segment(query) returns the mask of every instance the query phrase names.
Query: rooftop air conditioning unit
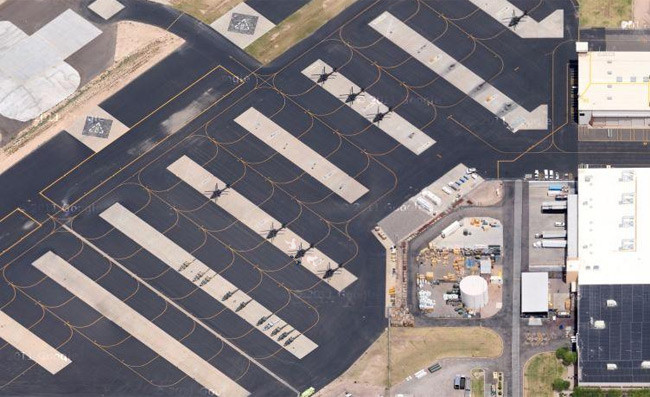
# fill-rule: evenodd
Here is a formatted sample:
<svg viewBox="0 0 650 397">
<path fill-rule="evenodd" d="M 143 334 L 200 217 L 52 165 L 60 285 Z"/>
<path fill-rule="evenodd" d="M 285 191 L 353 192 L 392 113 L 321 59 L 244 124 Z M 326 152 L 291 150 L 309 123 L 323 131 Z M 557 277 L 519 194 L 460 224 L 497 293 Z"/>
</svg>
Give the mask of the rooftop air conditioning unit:
<svg viewBox="0 0 650 397">
<path fill-rule="evenodd" d="M 650 361 L 642 361 L 641 366 L 642 369 L 650 369 Z"/>
<path fill-rule="evenodd" d="M 611 363 L 607 363 L 607 370 L 617 370 L 617 364 Z"/>
<path fill-rule="evenodd" d="M 617 303 L 616 300 L 612 299 L 608 299 L 606 302 L 607 307 L 617 307 Z"/>
<path fill-rule="evenodd" d="M 605 321 L 601 320 L 596 320 L 595 322 L 594 320 L 593 327 L 596 329 L 605 329 Z"/>
</svg>

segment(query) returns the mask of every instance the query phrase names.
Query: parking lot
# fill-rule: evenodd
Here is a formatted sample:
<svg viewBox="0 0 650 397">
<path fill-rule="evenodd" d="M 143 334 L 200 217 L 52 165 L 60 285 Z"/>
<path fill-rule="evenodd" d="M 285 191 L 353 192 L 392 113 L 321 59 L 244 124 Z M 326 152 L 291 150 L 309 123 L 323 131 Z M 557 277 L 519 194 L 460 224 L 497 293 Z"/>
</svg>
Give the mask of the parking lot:
<svg viewBox="0 0 650 397">
<path fill-rule="evenodd" d="M 529 222 L 528 229 L 528 251 L 529 255 L 528 262 L 530 271 L 541 270 L 561 271 L 565 265 L 566 257 L 566 248 L 538 248 L 533 246 L 534 243 L 543 240 L 542 236 L 544 232 L 561 233 L 566 231 L 566 210 L 562 211 L 542 211 L 542 205 L 546 202 L 554 202 L 559 203 L 563 200 L 556 200 L 556 196 L 549 196 L 549 187 L 557 185 L 570 187 L 570 189 L 566 194 L 574 193 L 572 181 L 567 181 L 559 180 L 546 182 L 534 181 L 529 182 L 528 189 L 528 218 Z M 561 240 L 567 240 L 564 238 L 558 238 Z"/>
</svg>

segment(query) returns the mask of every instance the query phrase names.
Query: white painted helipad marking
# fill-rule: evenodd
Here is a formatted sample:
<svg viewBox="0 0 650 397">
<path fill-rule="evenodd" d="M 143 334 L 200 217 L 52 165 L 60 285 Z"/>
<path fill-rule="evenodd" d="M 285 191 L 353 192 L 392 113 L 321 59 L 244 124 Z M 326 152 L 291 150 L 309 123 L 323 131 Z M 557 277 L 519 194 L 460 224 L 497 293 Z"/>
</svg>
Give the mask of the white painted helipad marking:
<svg viewBox="0 0 650 397">
<path fill-rule="evenodd" d="M 239 47 L 243 49 L 251 44 L 275 27 L 273 23 L 245 2 L 242 2 L 234 7 L 225 14 L 210 24 L 212 28 Z M 233 13 L 236 17 L 243 18 L 240 22 L 241 27 L 233 25 Z"/>
<path fill-rule="evenodd" d="M 235 119 L 238 124 L 320 182 L 349 203 L 352 203 L 368 192 L 367 188 L 337 167 L 325 158 L 295 137 L 256 109 L 251 107 Z"/>
<path fill-rule="evenodd" d="M 151 226 L 119 203 L 115 203 L 100 214 L 102 218 L 139 245 L 211 296 L 275 342 L 297 357 L 301 359 L 319 346 L 298 331 L 289 335 L 297 338 L 288 345 L 284 345 L 288 338 L 280 341 L 270 335 L 274 327 L 264 331 L 264 327 L 268 321 L 276 321 L 276 326 L 281 326 L 287 323 L 245 293 L 237 289 L 234 285 Z M 223 296 L 236 290 L 230 298 L 224 301 Z M 258 326 L 258 322 L 262 317 L 266 318 L 264 322 Z M 241 310 L 237 311 L 241 303 L 247 303 Z M 292 330 L 290 325 L 283 330 Z"/>
<path fill-rule="evenodd" d="M 265 239 L 269 230 L 280 227 L 282 223 L 274 218 L 231 187 L 221 196 L 213 200 L 213 202 Z M 225 183 L 188 157 L 184 155 L 169 166 L 168 170 L 202 194 L 213 190 L 217 187 L 223 188 Z M 323 276 L 329 264 L 332 268 L 336 268 L 338 264 L 315 247 L 308 251 L 301 263 L 305 268 L 319 277 Z M 308 247 L 309 243 L 287 227 L 281 230 L 275 238 L 270 242 L 288 255 L 294 254 L 302 243 L 303 249 Z M 354 275 L 344 268 L 338 270 L 327 282 L 336 290 L 341 291 L 357 279 Z"/>
<path fill-rule="evenodd" d="M 45 369 L 53 375 L 57 373 L 72 362 L 68 357 L 61 353 L 27 328 L 22 325 L 5 313 L 0 310 L 0 337 L 15 348 Z"/>
<path fill-rule="evenodd" d="M 224 396 L 248 396 L 250 393 L 167 333 L 95 282 L 59 256 L 49 251 L 34 262 L 34 266 L 53 280 L 105 317 L 123 329 L 163 358 L 213 393 Z"/>
<path fill-rule="evenodd" d="M 436 141 L 414 126 L 395 112 L 391 112 L 376 126 L 398 142 L 417 155 L 419 155 L 433 145 Z M 339 72 L 335 72 L 328 80 L 321 84 L 325 90 L 345 103 L 351 87 L 355 93 L 360 92 L 360 87 L 348 79 Z M 359 95 L 352 103 L 347 104 L 358 113 L 365 118 L 372 119 L 376 113 L 388 111 L 388 107 L 377 99 L 365 91 L 363 95 Z M 327 73 L 334 69 L 319 58 L 313 63 L 301 72 L 317 84 L 324 67 Z"/>
<path fill-rule="evenodd" d="M 524 12 L 506 0 L 469 0 L 479 8 L 516 34 L 522 38 L 564 38 L 564 12 L 560 9 L 555 11 L 539 22 L 535 20 L 530 16 L 523 17 L 515 27 L 508 26 L 513 16 L 522 16 Z"/>
<path fill-rule="evenodd" d="M 546 130 L 548 125 L 547 114 L 547 105 L 540 105 L 534 111 L 529 112 L 506 95 L 494 87 L 397 18 L 388 12 L 384 12 L 369 24 L 373 28 L 437 74 L 442 77 L 506 123 L 512 132 L 522 129 Z"/>
<path fill-rule="evenodd" d="M 79 116 L 63 125 L 62 129 L 66 131 L 75 138 L 95 152 L 100 151 L 126 133 L 129 128 L 99 106 L 95 106 L 81 113 Z M 104 138 L 87 135 L 83 135 L 83 131 L 87 116 L 98 117 L 112 121 L 108 137 Z"/>
</svg>

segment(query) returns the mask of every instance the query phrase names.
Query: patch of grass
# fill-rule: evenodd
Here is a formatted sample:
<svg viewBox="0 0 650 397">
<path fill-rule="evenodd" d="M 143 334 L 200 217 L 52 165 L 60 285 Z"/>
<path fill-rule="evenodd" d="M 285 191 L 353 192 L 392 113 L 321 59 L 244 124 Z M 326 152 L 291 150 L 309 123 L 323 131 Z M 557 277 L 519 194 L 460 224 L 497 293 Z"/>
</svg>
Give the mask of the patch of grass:
<svg viewBox="0 0 650 397">
<path fill-rule="evenodd" d="M 200 20 L 205 23 L 210 24 L 244 0 L 171 0 L 170 3 L 173 7 Z"/>
<path fill-rule="evenodd" d="M 581 28 L 592 27 L 620 27 L 621 21 L 632 19 L 632 0 L 579 0 L 579 20 Z"/>
<path fill-rule="evenodd" d="M 264 64 L 268 63 L 279 56 L 292 46 L 310 35 L 357 0 L 312 0 L 302 7 L 268 32 L 250 45 L 245 49 L 247 53 L 254 57 Z"/>
<path fill-rule="evenodd" d="M 503 342 L 500 336 L 495 332 L 487 328 L 477 327 L 435 327 L 431 328 L 391 328 L 390 353 L 390 386 L 401 382 L 408 376 L 433 364 L 443 358 L 464 357 L 497 357 L 502 354 Z M 385 331 L 342 377 L 362 383 L 386 387 L 387 371 L 386 365 L 388 348 L 386 332 Z"/>
<path fill-rule="evenodd" d="M 484 397 L 485 378 L 485 374 L 483 369 L 473 369 L 471 372 L 471 397 Z"/>
<path fill-rule="evenodd" d="M 552 397 L 554 394 L 552 386 L 553 380 L 557 378 L 564 378 L 566 374 L 566 369 L 556 357 L 554 352 L 539 353 L 529 360 L 524 370 L 524 376 L 525 380 L 524 389 L 524 395 L 530 397 Z"/>
</svg>

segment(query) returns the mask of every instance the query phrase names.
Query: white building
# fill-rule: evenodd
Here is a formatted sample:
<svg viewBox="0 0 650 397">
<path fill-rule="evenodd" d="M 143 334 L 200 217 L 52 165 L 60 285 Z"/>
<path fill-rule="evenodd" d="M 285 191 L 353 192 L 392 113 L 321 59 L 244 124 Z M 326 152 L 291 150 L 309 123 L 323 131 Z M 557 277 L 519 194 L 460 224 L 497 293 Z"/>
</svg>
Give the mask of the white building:
<svg viewBox="0 0 650 397">
<path fill-rule="evenodd" d="M 650 335 L 650 168 L 623 169 L 619 168 L 600 168 L 596 169 L 580 169 L 578 173 L 578 258 L 568 258 L 567 279 L 578 277 L 578 329 L 577 338 L 579 359 L 578 378 L 580 384 L 587 386 L 631 387 L 650 386 L 650 371 L 646 367 L 650 366 L 650 339 L 646 335 Z"/>
<path fill-rule="evenodd" d="M 597 52 L 590 52 L 578 42 L 578 104 L 579 124 L 602 128 L 650 128 L 650 52 L 636 52 L 632 51 L 618 52 L 607 51 Z"/>
</svg>

